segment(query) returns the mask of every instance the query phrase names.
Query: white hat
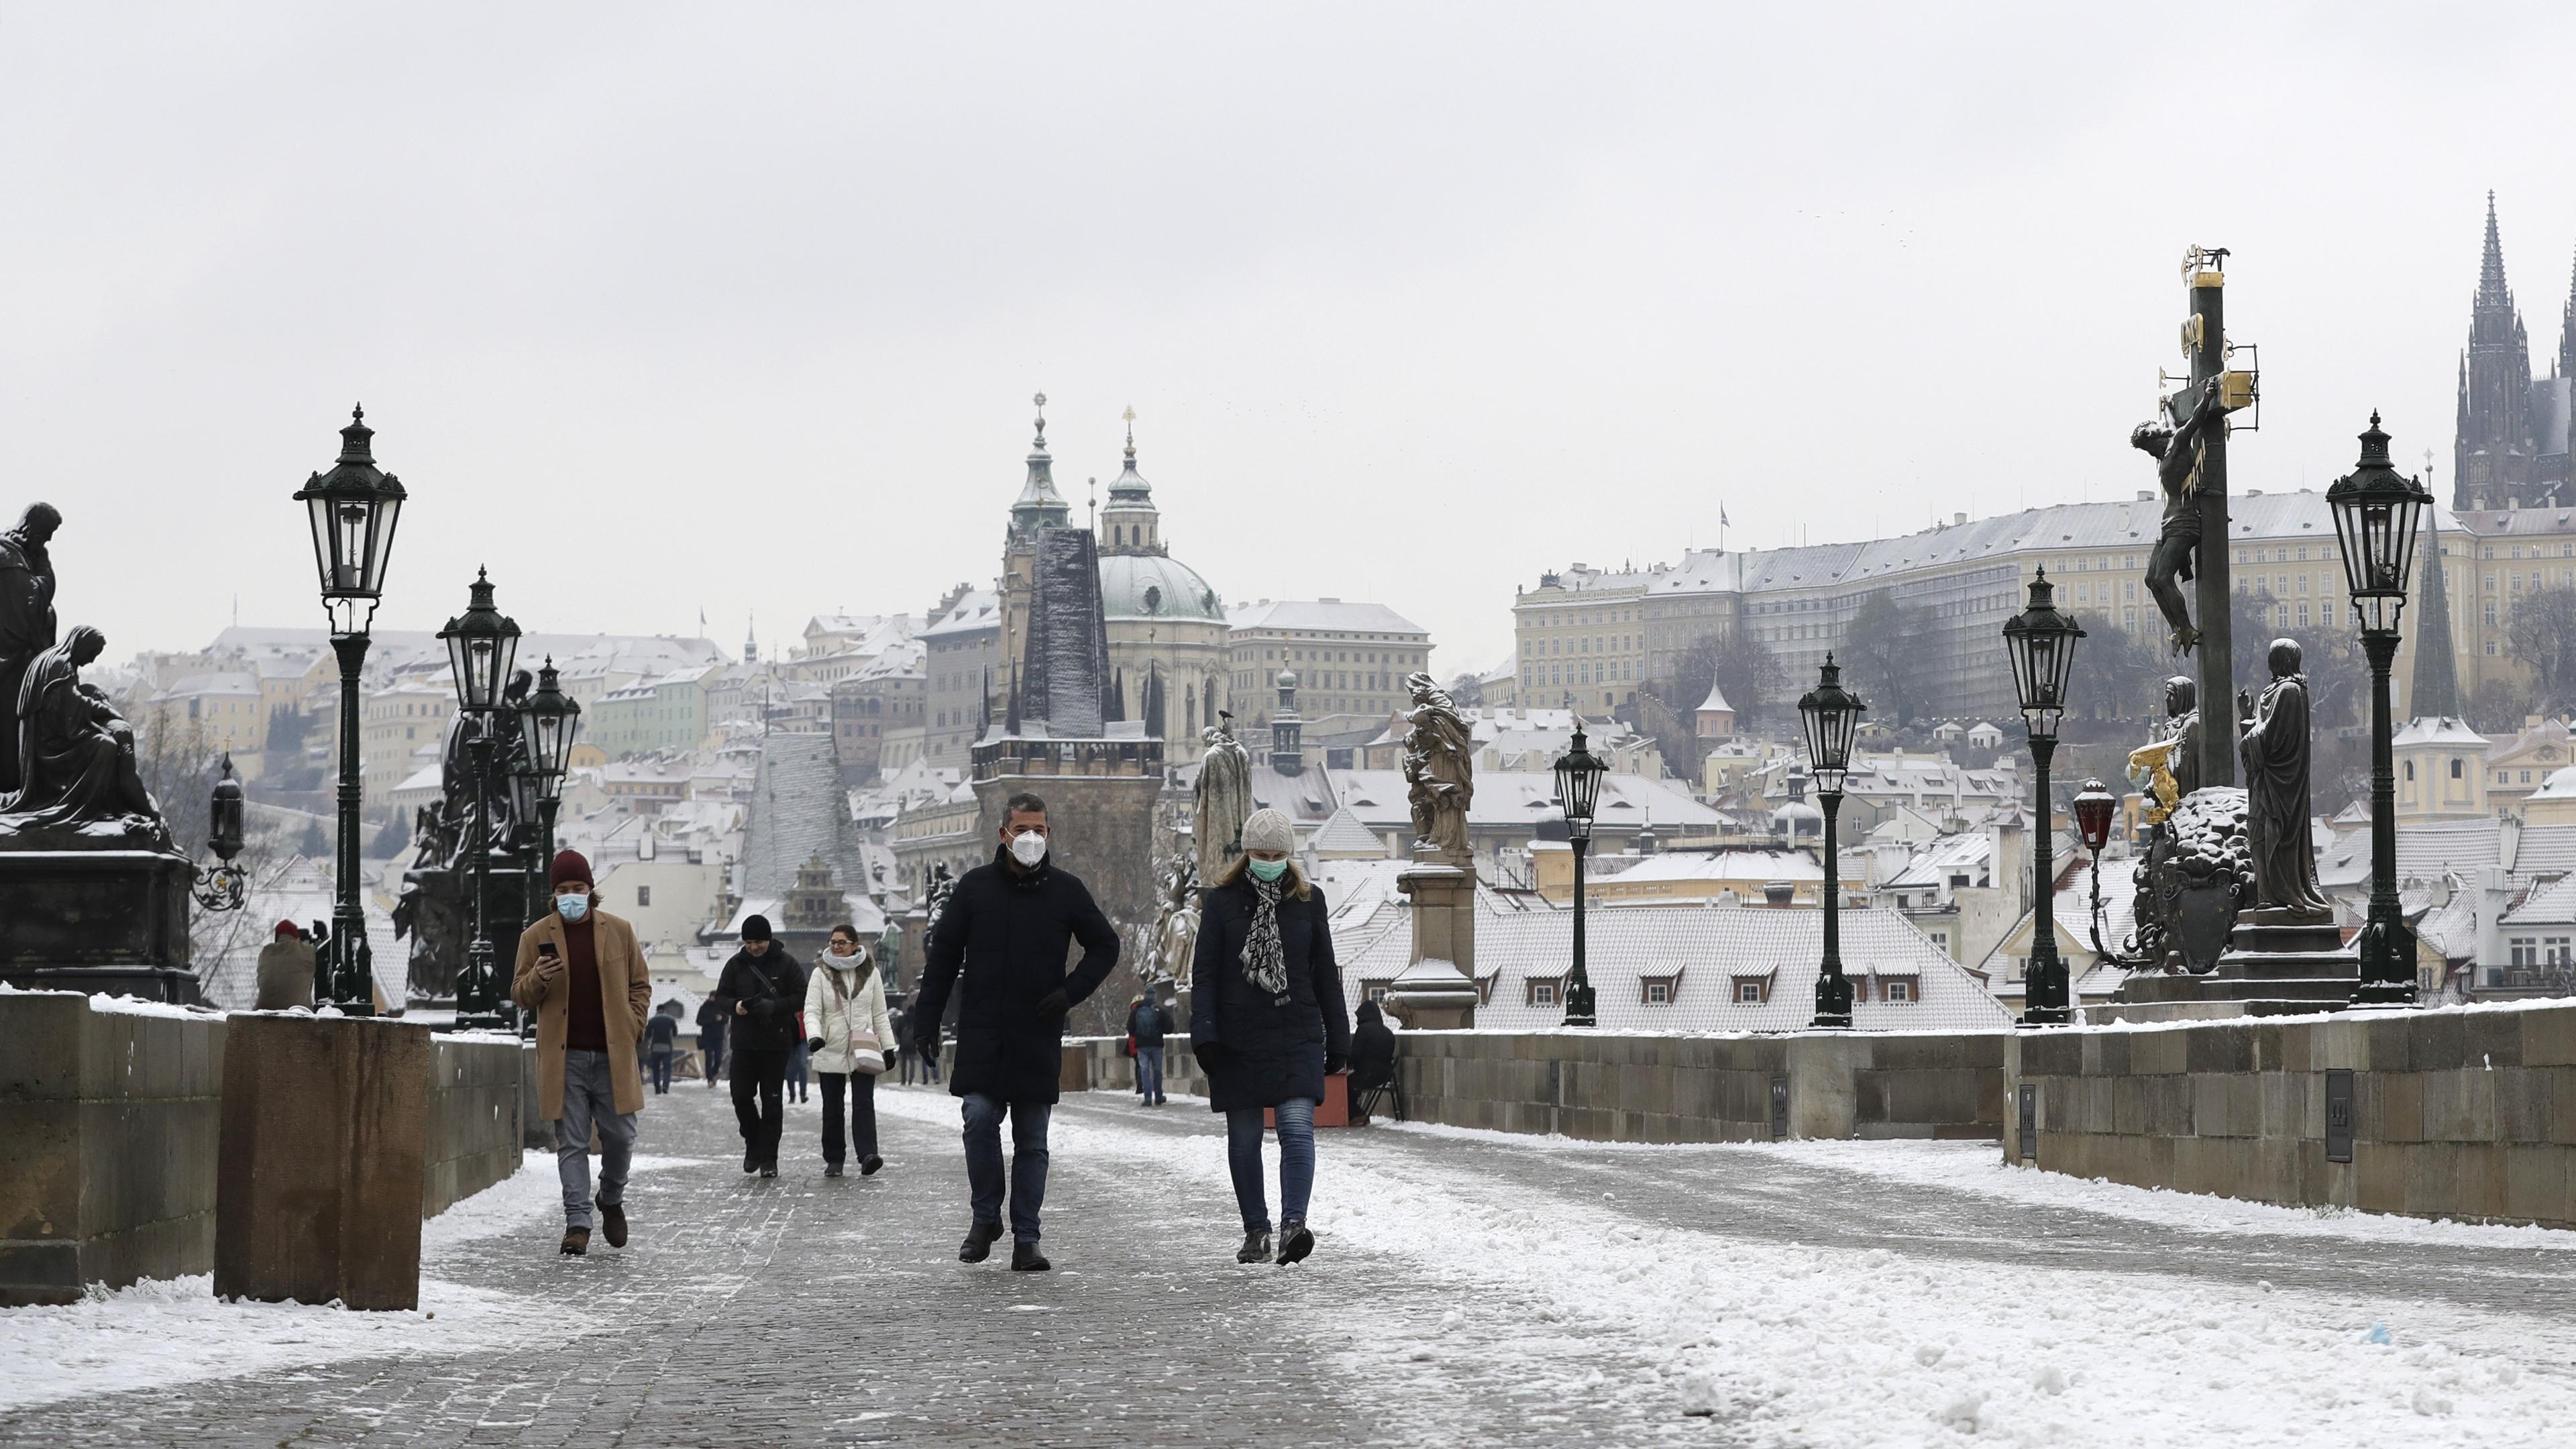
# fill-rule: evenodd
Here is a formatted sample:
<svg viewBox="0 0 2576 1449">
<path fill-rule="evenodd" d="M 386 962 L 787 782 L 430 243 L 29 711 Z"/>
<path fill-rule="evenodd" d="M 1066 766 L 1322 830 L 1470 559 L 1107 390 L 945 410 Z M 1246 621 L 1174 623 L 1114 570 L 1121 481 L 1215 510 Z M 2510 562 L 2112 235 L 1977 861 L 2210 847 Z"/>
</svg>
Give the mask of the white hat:
<svg viewBox="0 0 2576 1449">
<path fill-rule="evenodd" d="M 1245 820 L 1241 830 L 1241 841 L 1244 851 L 1264 850 L 1285 853 L 1293 851 L 1296 845 L 1294 826 L 1284 813 L 1274 808 L 1265 808 L 1255 812 Z"/>
</svg>

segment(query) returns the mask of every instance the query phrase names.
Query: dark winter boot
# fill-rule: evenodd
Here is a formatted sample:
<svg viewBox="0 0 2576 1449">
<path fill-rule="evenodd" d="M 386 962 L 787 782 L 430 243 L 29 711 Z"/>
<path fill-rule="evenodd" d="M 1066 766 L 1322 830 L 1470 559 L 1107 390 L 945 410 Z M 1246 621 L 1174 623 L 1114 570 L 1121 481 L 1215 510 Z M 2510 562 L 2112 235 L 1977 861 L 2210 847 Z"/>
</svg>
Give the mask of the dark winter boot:
<svg viewBox="0 0 2576 1449">
<path fill-rule="evenodd" d="M 562 1238 L 559 1252 L 564 1255 L 585 1256 L 591 1230 L 585 1226 L 573 1226 L 566 1229 Z"/>
<path fill-rule="evenodd" d="M 1013 1271 L 1032 1272 L 1045 1272 L 1051 1269 L 1050 1261 L 1040 1253 L 1038 1244 L 1033 1241 L 1019 1241 L 1015 1244 L 1010 1267 Z"/>
<path fill-rule="evenodd" d="M 1265 1232 L 1254 1231 L 1246 1233 L 1243 1243 L 1237 1254 L 1237 1262 L 1243 1264 L 1253 1264 L 1271 1261 L 1273 1254 L 1271 1234 Z"/>
<path fill-rule="evenodd" d="M 777 1160 L 774 1153 L 763 1157 L 759 1166 L 759 1176 L 764 1179 L 772 1179 L 778 1176 Z"/>
<path fill-rule="evenodd" d="M 824 1176 L 828 1178 L 838 1178 L 844 1176 L 842 1163 L 835 1162 L 826 1164 Z"/>
<path fill-rule="evenodd" d="M 600 1214 L 602 1234 L 609 1245 L 616 1248 L 623 1248 L 628 1242 L 628 1221 L 621 1204 L 615 1205 L 598 1202 L 597 1206 Z"/>
<path fill-rule="evenodd" d="M 1302 1219 L 1282 1221 L 1276 1261 L 1282 1266 L 1300 1261 L 1308 1256 L 1315 1248 L 1315 1238 Z"/>
<path fill-rule="evenodd" d="M 762 1154 L 757 1145 L 747 1140 L 742 1170 L 746 1174 L 756 1173 L 760 1168 Z"/>
<path fill-rule="evenodd" d="M 862 1176 L 873 1175 L 883 1167 L 883 1160 L 878 1154 L 870 1153 L 863 1157 L 860 1165 Z"/>
<path fill-rule="evenodd" d="M 1002 1225 L 998 1220 L 990 1223 L 980 1222 L 973 1224 L 959 1251 L 958 1257 L 961 1262 L 972 1263 L 983 1261 L 989 1256 L 990 1247 L 1002 1235 Z"/>
</svg>

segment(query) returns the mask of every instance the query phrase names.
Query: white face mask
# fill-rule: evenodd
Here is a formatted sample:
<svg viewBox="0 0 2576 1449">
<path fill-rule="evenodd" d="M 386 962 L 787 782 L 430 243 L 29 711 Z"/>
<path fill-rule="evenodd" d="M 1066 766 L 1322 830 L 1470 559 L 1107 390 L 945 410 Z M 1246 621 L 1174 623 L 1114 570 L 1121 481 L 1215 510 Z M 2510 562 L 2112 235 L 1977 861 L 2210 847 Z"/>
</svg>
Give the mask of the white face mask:
<svg viewBox="0 0 2576 1449">
<path fill-rule="evenodd" d="M 1009 848 L 1014 858 L 1025 867 L 1036 867 L 1045 857 L 1048 850 L 1048 838 L 1035 831 L 1022 831 L 1013 837 Z"/>
</svg>

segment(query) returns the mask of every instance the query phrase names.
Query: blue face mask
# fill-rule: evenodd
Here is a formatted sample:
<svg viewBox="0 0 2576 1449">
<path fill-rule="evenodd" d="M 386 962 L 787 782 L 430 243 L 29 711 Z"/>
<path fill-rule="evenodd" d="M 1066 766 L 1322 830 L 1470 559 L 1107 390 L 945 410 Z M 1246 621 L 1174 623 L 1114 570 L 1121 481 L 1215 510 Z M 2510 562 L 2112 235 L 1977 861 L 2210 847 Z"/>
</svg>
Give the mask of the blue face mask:
<svg viewBox="0 0 2576 1449">
<path fill-rule="evenodd" d="M 1254 859 L 1246 861 L 1248 869 L 1255 878 L 1265 883 L 1277 881 L 1285 873 L 1288 864 L 1287 860 L 1267 861 Z"/>
<path fill-rule="evenodd" d="M 556 895 L 555 901 L 559 914 L 568 922 L 578 922 L 585 918 L 591 900 L 586 893 Z"/>
</svg>

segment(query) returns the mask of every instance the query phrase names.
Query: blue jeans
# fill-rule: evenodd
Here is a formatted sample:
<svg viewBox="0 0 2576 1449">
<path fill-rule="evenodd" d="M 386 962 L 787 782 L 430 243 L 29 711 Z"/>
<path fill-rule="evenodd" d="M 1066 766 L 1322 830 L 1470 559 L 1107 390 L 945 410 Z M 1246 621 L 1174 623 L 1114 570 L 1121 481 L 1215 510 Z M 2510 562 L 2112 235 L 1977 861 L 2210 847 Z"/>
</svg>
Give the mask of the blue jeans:
<svg viewBox="0 0 2576 1449">
<path fill-rule="evenodd" d="M 672 1076 L 674 1052 L 669 1047 L 653 1047 L 649 1054 L 649 1060 L 653 1090 L 658 1094 L 664 1094 L 668 1092 Z"/>
<path fill-rule="evenodd" d="M 996 1223 L 1001 1219 L 1004 1195 L 1004 1167 L 999 1128 L 1006 1109 L 1011 1119 L 1013 1144 L 1009 1175 L 1010 1222 L 1014 1242 L 1038 1242 L 1049 1157 L 1047 1141 L 1052 1104 L 1005 1101 L 985 1094 L 970 1094 L 963 1099 L 963 1137 L 973 1219 L 977 1224 Z"/>
<path fill-rule="evenodd" d="M 1141 1045 L 1137 1047 L 1135 1059 L 1137 1088 L 1141 1096 L 1151 1101 L 1164 1099 L 1163 1082 L 1164 1073 L 1163 1050 L 1160 1045 Z"/>
<path fill-rule="evenodd" d="M 563 1112 L 556 1122 L 556 1148 L 567 1226 L 588 1228 L 593 1220 L 588 1149 L 595 1126 L 602 1146 L 598 1201 L 612 1207 L 623 1203 L 638 1115 L 615 1111 L 612 1067 L 607 1052 L 566 1050 L 565 1057 Z"/>
<path fill-rule="evenodd" d="M 1315 1170 L 1314 1113 L 1317 1104 L 1312 1099 L 1292 1098 L 1276 1106 L 1277 1133 L 1281 1146 L 1281 1203 L 1283 1220 L 1301 1221 L 1307 1216 Z M 1272 1230 L 1265 1194 L 1261 1148 L 1264 1131 L 1264 1108 L 1254 1107 L 1227 1111 L 1228 1164 L 1245 1232 L 1268 1232 Z"/>
</svg>

